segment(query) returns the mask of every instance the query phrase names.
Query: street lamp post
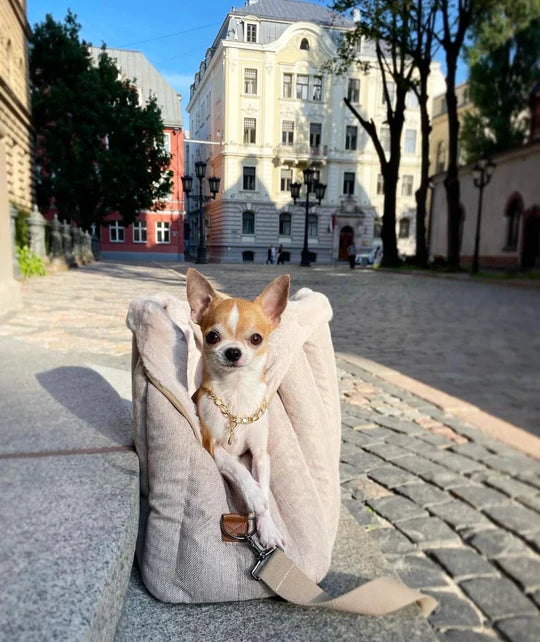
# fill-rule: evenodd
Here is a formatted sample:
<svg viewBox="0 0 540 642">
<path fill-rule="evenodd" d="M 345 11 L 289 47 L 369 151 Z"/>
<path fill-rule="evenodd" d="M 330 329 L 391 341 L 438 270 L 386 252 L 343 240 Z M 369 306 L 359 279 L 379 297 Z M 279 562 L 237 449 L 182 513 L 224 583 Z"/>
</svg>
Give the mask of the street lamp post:
<svg viewBox="0 0 540 642">
<path fill-rule="evenodd" d="M 493 171 L 497 165 L 489 159 L 482 157 L 476 163 L 472 170 L 473 176 L 473 182 L 475 187 L 479 188 L 479 194 L 474 251 L 472 270 L 473 275 L 479 272 L 479 252 L 480 232 L 483 197 L 483 191 L 491 179 Z"/>
<path fill-rule="evenodd" d="M 188 175 L 181 177 L 184 192 L 188 198 L 192 198 L 197 200 L 199 209 L 199 239 L 196 264 L 204 264 L 208 263 L 207 256 L 207 251 L 205 243 L 204 215 L 203 208 L 203 204 L 215 198 L 219 188 L 220 178 L 213 176 L 208 178 L 209 188 L 212 196 L 207 196 L 203 195 L 203 179 L 205 178 L 207 163 L 198 160 L 195 164 L 195 172 L 199 182 L 199 189 L 197 195 L 191 195 L 193 184 L 193 180 L 192 176 Z"/>
<path fill-rule="evenodd" d="M 298 204 L 305 206 L 304 240 L 300 266 L 310 267 L 308 243 L 308 225 L 309 209 L 318 203 L 308 201 L 310 192 L 314 192 L 320 206 L 325 193 L 327 186 L 319 182 L 314 180 L 315 174 L 315 170 L 308 168 L 303 170 L 304 180 L 304 184 L 306 187 L 306 200 Z M 295 206 L 300 195 L 301 183 L 297 182 L 291 184 L 290 189 Z"/>
</svg>

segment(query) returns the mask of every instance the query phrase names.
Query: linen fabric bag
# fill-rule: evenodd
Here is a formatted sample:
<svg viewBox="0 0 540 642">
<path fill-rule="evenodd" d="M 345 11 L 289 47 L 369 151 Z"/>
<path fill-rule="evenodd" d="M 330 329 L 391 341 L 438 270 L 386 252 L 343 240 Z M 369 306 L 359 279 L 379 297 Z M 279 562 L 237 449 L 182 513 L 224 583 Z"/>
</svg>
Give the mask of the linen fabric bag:
<svg viewBox="0 0 540 642">
<path fill-rule="evenodd" d="M 206 602 L 244 600 L 272 595 L 263 582 L 254 581 L 249 572 L 256 562 L 248 546 L 221 541 L 220 520 L 223 513 L 246 512 L 241 499 L 221 476 L 210 454 L 202 448 L 198 418 L 191 397 L 200 384 L 201 335 L 199 327 L 191 322 L 189 304 L 163 293 L 150 297 L 138 297 L 130 303 L 127 322 L 133 333 L 132 367 L 135 446 L 140 460 L 141 508 L 137 555 L 144 583 L 152 595 L 165 602 Z M 270 429 L 268 446 L 271 463 L 271 514 L 288 541 L 286 554 L 312 581 L 319 582 L 329 570 L 340 510 L 339 461 L 341 431 L 339 394 L 334 354 L 329 327 L 332 311 L 326 296 L 304 288 L 290 300 L 279 326 L 270 336 L 266 378 L 268 388 Z"/>
</svg>

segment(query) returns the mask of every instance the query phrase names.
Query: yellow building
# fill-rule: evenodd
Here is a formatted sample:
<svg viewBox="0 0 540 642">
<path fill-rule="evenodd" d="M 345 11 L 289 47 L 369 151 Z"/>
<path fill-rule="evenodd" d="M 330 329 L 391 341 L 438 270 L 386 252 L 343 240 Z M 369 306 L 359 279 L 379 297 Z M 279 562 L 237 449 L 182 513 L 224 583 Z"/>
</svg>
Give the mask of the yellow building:
<svg viewBox="0 0 540 642">
<path fill-rule="evenodd" d="M 10 202 L 29 211 L 33 203 L 32 184 L 32 133 L 28 73 L 28 42 L 30 30 L 26 17 L 26 4 L 24 0 L 0 0 L 0 299 L 2 303 L 2 313 L 18 303 L 18 287 L 13 278 L 13 256 L 11 244 L 10 219 Z"/>
<path fill-rule="evenodd" d="M 432 129 L 430 139 L 430 174 L 438 174 L 446 170 L 448 165 L 448 120 L 445 94 L 439 94 L 434 97 L 433 104 Z M 458 109 L 458 118 L 461 126 L 463 120 L 463 115 L 472 108 L 472 103 L 469 99 L 468 88 L 468 83 L 462 83 L 456 87 L 456 94 Z M 465 163 L 462 155 L 460 153 L 460 164 Z"/>
<path fill-rule="evenodd" d="M 360 56 L 373 65 L 369 73 L 354 72 L 342 77 L 321 73 L 322 63 L 335 56 L 342 33 L 355 25 L 318 4 L 285 0 L 251 0 L 242 8 L 229 11 L 194 80 L 187 109 L 190 114 L 190 136 L 185 166 L 190 171 L 198 159 L 208 163 L 207 174 L 221 177 L 220 194 L 205 208 L 207 243 L 210 261 L 264 261 L 269 244 L 282 245 L 294 263 L 299 261 L 304 237 L 305 207 L 291 203 L 290 182 L 302 182 L 302 170 L 311 166 L 327 189 L 322 204 L 309 209 L 308 238 L 312 260 L 323 263 L 345 258 L 347 246 L 353 239 L 358 251 L 373 249 L 383 208 L 383 187 L 378 157 L 367 134 L 342 101 L 346 95 L 365 118 L 376 121 L 385 147 L 389 147 L 389 130 L 384 127 L 386 115 L 382 80 L 378 71 L 373 43 L 362 42 Z M 420 171 L 420 112 L 412 95 L 409 100 L 403 132 L 401 173 L 397 203 L 397 227 L 401 252 L 414 253 L 415 190 L 418 186 Z M 432 79 L 439 92 L 443 78 L 436 63 Z M 305 200 L 305 186 L 299 199 Z"/>
</svg>

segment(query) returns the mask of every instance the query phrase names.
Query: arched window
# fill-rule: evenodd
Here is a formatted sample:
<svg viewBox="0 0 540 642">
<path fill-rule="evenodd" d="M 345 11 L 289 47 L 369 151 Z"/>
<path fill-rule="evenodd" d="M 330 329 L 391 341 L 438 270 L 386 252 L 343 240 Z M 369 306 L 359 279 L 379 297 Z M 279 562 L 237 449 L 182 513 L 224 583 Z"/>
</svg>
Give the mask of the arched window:
<svg viewBox="0 0 540 642">
<path fill-rule="evenodd" d="M 410 232 L 410 219 L 408 218 L 402 218 L 399 222 L 399 238 L 409 238 Z"/>
<path fill-rule="evenodd" d="M 300 45 L 300 49 L 303 50 L 308 50 L 310 49 L 309 42 L 307 38 L 303 38 Z"/>
<path fill-rule="evenodd" d="M 254 226 L 254 220 L 255 216 L 252 211 L 245 211 L 242 215 L 242 235 L 255 235 Z"/>
<path fill-rule="evenodd" d="M 7 49 L 6 53 L 7 59 L 7 81 L 11 89 L 13 82 L 13 50 L 11 40 L 8 40 L 7 45 Z"/>
<path fill-rule="evenodd" d="M 281 213 L 279 219 L 279 236 L 291 236 L 291 217 L 290 213 Z"/>
<path fill-rule="evenodd" d="M 308 236 L 311 237 L 318 237 L 318 219 L 319 219 L 318 215 L 312 214 L 311 213 L 308 217 Z"/>
<path fill-rule="evenodd" d="M 519 237 L 519 233 L 520 219 L 523 212 L 523 204 L 521 196 L 517 195 L 512 198 L 506 210 L 506 216 L 508 220 L 507 225 L 506 244 L 505 249 L 517 249 Z"/>
</svg>

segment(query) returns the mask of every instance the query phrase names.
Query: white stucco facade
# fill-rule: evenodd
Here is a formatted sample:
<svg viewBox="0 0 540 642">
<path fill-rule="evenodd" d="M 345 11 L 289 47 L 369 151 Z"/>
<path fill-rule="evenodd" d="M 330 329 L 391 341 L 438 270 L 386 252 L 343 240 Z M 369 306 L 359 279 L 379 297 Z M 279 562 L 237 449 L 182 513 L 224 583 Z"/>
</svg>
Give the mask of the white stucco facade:
<svg viewBox="0 0 540 642">
<path fill-rule="evenodd" d="M 351 23 L 327 25 L 316 13 L 324 10 L 317 4 L 281 1 L 282 10 L 314 7 L 314 21 L 265 17 L 264 0 L 229 15 L 195 77 L 188 106 L 191 139 L 218 142 L 222 145 L 205 145 L 187 141 L 186 167 L 193 168 L 195 160 L 207 161 L 207 176 L 214 175 L 221 177 L 220 194 L 205 209 L 209 258 L 216 261 L 243 261 L 252 251 L 254 261 L 265 261 L 267 246 L 282 244 L 293 262 L 299 261 L 304 237 L 305 207 L 293 204 L 288 187 L 291 181 L 302 182 L 302 171 L 307 165 L 318 171 L 320 180 L 327 188 L 322 204 L 310 209 L 309 248 L 317 262 L 326 263 L 343 257 L 343 247 L 352 234 L 358 251 L 372 248 L 377 219 L 382 216 L 383 198 L 379 161 L 370 139 L 342 99 L 352 91 L 356 110 L 381 126 L 386 117 L 382 80 L 377 70 L 373 47 L 367 42 L 362 45 L 361 56 L 373 64 L 370 72 L 339 76 L 321 73 L 321 65 L 335 55 L 339 36 Z M 397 232 L 401 227 L 400 252 L 414 253 L 415 191 L 418 187 L 420 168 L 420 110 L 411 100 L 403 130 L 402 161 L 397 203 Z M 439 87 L 442 75 L 436 65 L 433 77 Z M 399 222 L 403 218 L 409 219 L 409 236 L 403 236 L 407 226 Z M 246 212 L 253 214 L 254 226 L 250 227 Z M 299 199 L 305 200 L 304 185 Z"/>
</svg>

